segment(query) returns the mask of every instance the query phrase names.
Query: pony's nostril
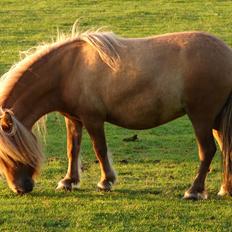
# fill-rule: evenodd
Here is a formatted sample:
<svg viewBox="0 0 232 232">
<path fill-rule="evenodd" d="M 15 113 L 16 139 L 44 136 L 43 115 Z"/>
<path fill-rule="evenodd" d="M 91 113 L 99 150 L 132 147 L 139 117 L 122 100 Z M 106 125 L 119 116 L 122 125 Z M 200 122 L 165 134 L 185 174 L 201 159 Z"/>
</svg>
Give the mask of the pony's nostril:
<svg viewBox="0 0 232 232">
<path fill-rule="evenodd" d="M 18 194 L 20 195 L 25 194 L 23 193 L 25 192 L 20 189 L 16 189 L 17 193 Z"/>
<path fill-rule="evenodd" d="M 18 186 L 16 189 L 16 193 L 20 195 L 22 195 L 28 193 L 32 191 L 34 186 L 34 181 L 30 179 L 25 179 L 23 183 L 21 184 L 23 185 Z"/>
<path fill-rule="evenodd" d="M 27 186 L 25 189 L 25 193 L 31 192 L 33 190 L 33 186 L 31 185 L 32 186 Z"/>
<path fill-rule="evenodd" d="M 25 180 L 24 184 L 24 188 L 23 188 L 25 193 L 30 192 L 32 191 L 34 186 L 34 182 L 30 179 L 26 179 L 28 180 Z"/>
</svg>

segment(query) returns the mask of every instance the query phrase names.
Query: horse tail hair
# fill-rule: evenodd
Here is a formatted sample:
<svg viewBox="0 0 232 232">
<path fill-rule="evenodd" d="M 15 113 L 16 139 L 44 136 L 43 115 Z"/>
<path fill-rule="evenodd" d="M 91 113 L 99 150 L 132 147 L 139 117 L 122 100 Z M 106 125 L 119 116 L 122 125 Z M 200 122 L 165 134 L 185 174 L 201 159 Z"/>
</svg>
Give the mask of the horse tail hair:
<svg viewBox="0 0 232 232">
<path fill-rule="evenodd" d="M 221 128 L 222 144 L 222 155 L 223 175 L 223 186 L 226 191 L 231 195 L 232 195 L 232 94 L 228 99 L 222 111 L 221 123 L 220 130 Z"/>
</svg>

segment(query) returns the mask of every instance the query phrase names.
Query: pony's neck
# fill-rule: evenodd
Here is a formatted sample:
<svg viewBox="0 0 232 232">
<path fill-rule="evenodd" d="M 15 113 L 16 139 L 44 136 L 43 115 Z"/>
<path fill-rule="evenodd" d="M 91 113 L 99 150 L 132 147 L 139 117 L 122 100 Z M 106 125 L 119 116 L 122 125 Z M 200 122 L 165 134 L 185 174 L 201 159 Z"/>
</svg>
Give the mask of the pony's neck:
<svg viewBox="0 0 232 232">
<path fill-rule="evenodd" d="M 0 98 L 1 102 L 0 103 L 3 109 L 11 109 L 19 121 L 24 124 L 27 128 L 31 128 L 36 121 L 41 117 L 46 114 L 53 111 L 63 111 L 63 107 L 60 88 L 62 80 L 62 74 L 64 70 L 62 70 L 62 63 L 64 59 L 64 51 L 66 46 L 63 45 L 46 53 L 37 59 L 32 56 L 33 62 L 29 61 L 28 64 L 22 64 L 23 67 L 17 67 L 7 75 L 11 75 L 4 80 L 5 84 L 4 96 Z"/>
</svg>

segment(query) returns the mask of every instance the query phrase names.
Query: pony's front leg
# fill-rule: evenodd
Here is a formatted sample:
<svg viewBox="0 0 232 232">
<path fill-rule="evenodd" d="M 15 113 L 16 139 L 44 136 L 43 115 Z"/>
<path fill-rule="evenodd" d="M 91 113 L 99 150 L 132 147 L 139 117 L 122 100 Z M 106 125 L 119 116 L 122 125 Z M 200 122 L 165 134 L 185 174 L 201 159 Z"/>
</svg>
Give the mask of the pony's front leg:
<svg viewBox="0 0 232 232">
<path fill-rule="evenodd" d="M 212 133 L 212 129 L 211 128 L 207 128 L 204 126 L 199 126 L 193 125 L 195 130 L 198 145 L 200 164 L 199 170 L 197 175 L 191 187 L 185 193 L 184 198 L 187 199 L 191 199 L 196 200 L 205 199 L 209 198 L 205 190 L 205 181 L 211 162 L 216 151 L 216 147 Z"/>
<path fill-rule="evenodd" d="M 66 126 L 67 134 L 67 148 L 68 164 L 68 168 L 67 173 L 65 177 L 59 181 L 57 188 L 58 189 L 62 189 L 70 191 L 74 188 L 78 188 L 79 187 L 80 177 L 80 149 L 82 134 L 82 123 L 76 120 L 67 118 L 65 117 Z"/>
<path fill-rule="evenodd" d="M 97 185 L 97 187 L 101 190 L 106 191 L 110 191 L 112 187 L 112 185 L 116 180 L 116 176 L 114 171 L 111 165 L 111 161 L 109 157 L 107 152 L 107 148 L 104 130 L 104 125 L 105 124 L 102 123 L 98 124 L 85 124 L 85 126 L 91 138 L 93 146 L 95 153 L 100 165 L 101 171 L 101 177 L 100 181 Z"/>
</svg>

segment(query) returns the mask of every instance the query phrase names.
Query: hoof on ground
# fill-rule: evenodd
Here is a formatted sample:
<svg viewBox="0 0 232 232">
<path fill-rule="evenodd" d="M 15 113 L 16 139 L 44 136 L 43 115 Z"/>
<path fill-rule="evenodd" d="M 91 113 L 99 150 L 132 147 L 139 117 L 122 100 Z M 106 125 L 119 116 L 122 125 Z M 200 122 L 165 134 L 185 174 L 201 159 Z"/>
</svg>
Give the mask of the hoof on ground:
<svg viewBox="0 0 232 232">
<path fill-rule="evenodd" d="M 231 196 L 231 195 L 222 185 L 217 195 L 221 197 L 226 196 Z"/>
<path fill-rule="evenodd" d="M 75 189 L 79 189 L 80 188 L 80 184 L 78 183 L 74 183 L 72 180 L 68 179 L 64 179 L 60 181 L 59 181 L 58 185 L 56 189 L 56 190 L 60 190 L 71 191 Z"/>
<path fill-rule="evenodd" d="M 186 200 L 204 200 L 208 199 L 208 195 L 206 191 L 200 192 L 193 192 L 195 193 L 187 191 L 186 191 L 183 198 Z"/>
<path fill-rule="evenodd" d="M 101 191 L 108 192 L 112 190 L 112 187 L 113 183 L 109 181 L 104 180 L 104 181 L 99 182 L 97 185 L 98 190 Z"/>
</svg>

